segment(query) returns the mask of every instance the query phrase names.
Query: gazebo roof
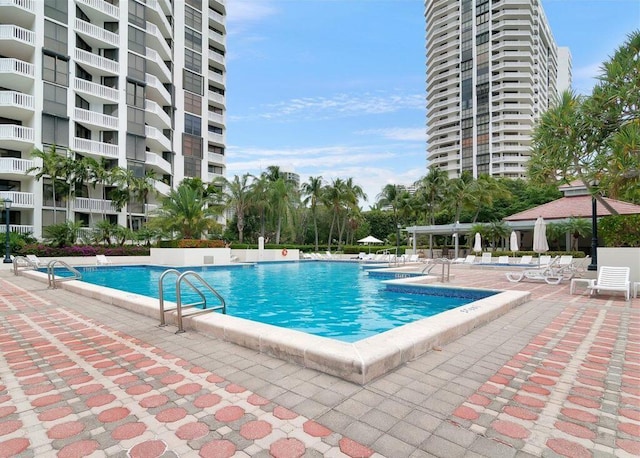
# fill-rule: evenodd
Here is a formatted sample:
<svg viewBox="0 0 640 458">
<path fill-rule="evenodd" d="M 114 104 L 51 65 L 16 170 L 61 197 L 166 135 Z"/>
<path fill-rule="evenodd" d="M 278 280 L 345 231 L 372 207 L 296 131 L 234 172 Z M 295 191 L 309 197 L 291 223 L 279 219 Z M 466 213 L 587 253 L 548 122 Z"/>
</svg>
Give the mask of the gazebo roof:
<svg viewBox="0 0 640 458">
<path fill-rule="evenodd" d="M 578 196 L 563 197 L 556 200 L 515 214 L 503 219 L 506 221 L 515 221 L 534 220 L 541 215 L 545 220 L 564 219 L 571 217 L 584 218 L 590 218 L 592 214 L 592 199 L 590 195 L 576 195 Z M 637 205 L 604 197 L 603 199 L 607 202 L 620 214 L 640 214 L 640 205 Z M 597 205 L 597 213 L 599 217 L 611 215 L 609 211 L 598 202 Z"/>
</svg>

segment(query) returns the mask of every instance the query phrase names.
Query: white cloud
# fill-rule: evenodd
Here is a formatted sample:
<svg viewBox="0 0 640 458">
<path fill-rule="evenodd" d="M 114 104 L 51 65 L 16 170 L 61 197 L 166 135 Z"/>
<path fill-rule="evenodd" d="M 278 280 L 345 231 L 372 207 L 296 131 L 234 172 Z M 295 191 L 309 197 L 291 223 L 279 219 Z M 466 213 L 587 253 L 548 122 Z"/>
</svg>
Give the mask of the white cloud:
<svg viewBox="0 0 640 458">
<path fill-rule="evenodd" d="M 592 63 L 594 64 L 573 69 L 572 74 L 572 87 L 577 93 L 584 94 L 590 93 L 597 81 L 596 77 L 600 74 L 602 63 Z"/>
<path fill-rule="evenodd" d="M 268 119 L 289 118 L 295 115 L 296 119 L 332 119 L 336 117 L 348 117 L 366 114 L 378 114 L 391 113 L 406 109 L 424 110 L 424 94 L 405 94 L 365 93 L 363 94 L 337 94 L 331 97 L 306 97 L 292 99 L 255 108 L 255 114 L 231 116 L 231 120 L 236 121 L 252 119 Z"/>
<path fill-rule="evenodd" d="M 426 130 L 425 126 L 420 128 L 394 128 L 372 129 L 357 131 L 356 134 L 370 136 L 377 136 L 393 140 L 406 141 L 419 141 L 426 142 L 427 138 Z"/>
<path fill-rule="evenodd" d="M 232 0 L 226 4 L 227 16 L 226 18 L 227 24 L 232 30 L 239 25 L 242 26 L 250 22 L 255 22 L 260 21 L 276 13 L 275 7 L 267 0 Z"/>
</svg>

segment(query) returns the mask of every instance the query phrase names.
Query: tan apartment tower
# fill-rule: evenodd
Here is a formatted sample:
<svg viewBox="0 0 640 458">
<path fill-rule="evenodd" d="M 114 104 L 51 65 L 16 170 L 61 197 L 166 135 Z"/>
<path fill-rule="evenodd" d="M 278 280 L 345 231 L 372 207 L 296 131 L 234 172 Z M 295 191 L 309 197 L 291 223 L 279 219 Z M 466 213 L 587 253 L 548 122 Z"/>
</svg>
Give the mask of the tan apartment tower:
<svg viewBox="0 0 640 458">
<path fill-rule="evenodd" d="M 88 228 L 105 219 L 126 226 L 129 212 L 133 215 L 132 227 L 137 228 L 162 197 L 186 177 L 198 177 L 206 182 L 225 174 L 225 106 L 226 0 L 0 0 L 0 200 L 11 200 L 10 227 L 12 231 L 42 236 L 43 228 L 56 222 L 71 221 L 81 222 Z M 74 158 L 91 157 L 104 163 L 106 169 L 119 166 L 139 177 L 153 171 L 153 190 L 146 201 L 132 202 L 118 210 L 111 198 L 115 187 L 107 182 L 89 181 L 77 186 L 69 203 L 59 193 L 54 200 L 51 179 L 46 176 L 39 180 L 25 171 L 42 164 L 31 154 L 34 149 L 48 152 L 53 145 L 61 156 Z"/>
<path fill-rule="evenodd" d="M 558 50 L 539 0 L 425 0 L 427 73 L 427 131 L 428 135 L 427 164 L 445 170 L 451 178 L 459 176 L 463 171 L 471 171 L 475 177 L 481 174 L 514 178 L 525 177 L 534 122 L 557 96 Z"/>
</svg>

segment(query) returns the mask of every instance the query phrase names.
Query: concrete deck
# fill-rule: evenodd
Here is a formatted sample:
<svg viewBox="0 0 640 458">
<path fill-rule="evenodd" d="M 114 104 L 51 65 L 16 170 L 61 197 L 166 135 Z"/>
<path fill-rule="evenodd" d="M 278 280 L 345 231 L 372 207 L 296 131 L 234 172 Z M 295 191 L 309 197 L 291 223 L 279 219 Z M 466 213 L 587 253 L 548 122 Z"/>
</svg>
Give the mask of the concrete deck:
<svg viewBox="0 0 640 458">
<path fill-rule="evenodd" d="M 48 290 L 44 284 L 24 277 L 14 277 L 6 266 L 0 272 L 0 457 L 9 456 L 276 456 L 386 456 L 390 457 L 455 456 L 605 456 L 628 457 L 640 455 L 640 298 L 625 302 L 621 295 L 569 295 L 569 283 L 554 286 L 536 282 L 508 283 L 502 271 L 456 268 L 453 285 L 529 291 L 533 299 L 485 325 L 362 386 L 191 331 L 176 336 L 174 327 L 158 328 L 157 320 L 63 290 Z"/>
</svg>

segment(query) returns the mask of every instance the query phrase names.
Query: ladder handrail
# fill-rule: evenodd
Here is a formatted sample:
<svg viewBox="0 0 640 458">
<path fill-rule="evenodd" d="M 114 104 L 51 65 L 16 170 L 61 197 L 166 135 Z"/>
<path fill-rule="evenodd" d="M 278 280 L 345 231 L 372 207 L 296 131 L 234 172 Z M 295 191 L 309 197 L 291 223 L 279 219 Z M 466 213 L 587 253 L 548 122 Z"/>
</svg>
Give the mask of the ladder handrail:
<svg viewBox="0 0 640 458">
<path fill-rule="evenodd" d="M 222 310 L 222 314 L 226 314 L 226 303 L 223 297 L 209 284 L 199 275 L 193 271 L 187 271 L 182 273 L 176 269 L 168 269 L 161 274 L 158 282 L 159 298 L 160 320 L 160 326 L 166 326 L 165 316 L 165 312 L 169 311 L 176 310 L 178 323 L 178 333 L 184 332 L 182 320 L 183 315 L 182 310 L 186 308 L 193 307 L 200 305 L 204 306 L 200 313 Z M 171 274 L 176 275 L 176 307 L 171 309 L 166 309 L 164 303 L 164 278 Z M 202 292 L 193 282 L 189 280 L 189 276 L 194 277 L 220 300 L 221 305 L 216 307 L 207 308 L 206 296 Z M 195 293 L 199 295 L 201 301 L 186 305 L 182 305 L 181 286 L 183 282 L 190 286 Z"/>
<path fill-rule="evenodd" d="M 65 277 L 57 280 L 61 282 L 65 281 L 78 280 L 82 278 L 82 276 L 80 272 L 65 262 L 60 260 L 55 259 L 50 261 L 47 265 L 47 269 L 48 287 L 52 289 L 56 289 L 55 265 L 60 264 L 72 273 L 74 275 L 71 277 Z"/>
<path fill-rule="evenodd" d="M 181 284 L 183 280 L 193 288 L 203 299 L 204 309 L 208 311 L 220 310 L 221 308 L 223 314 L 226 314 L 226 303 L 223 297 L 197 273 L 193 271 L 186 271 L 179 276 L 176 285 L 177 312 L 178 322 L 178 329 L 177 333 L 181 333 L 184 332 L 182 318 Z M 205 286 L 220 300 L 221 304 L 219 307 L 213 307 L 210 309 L 206 309 L 206 299 L 202 293 L 190 282 L 184 277 L 193 276 Z"/>
<path fill-rule="evenodd" d="M 15 256 L 12 261 L 14 274 L 15 275 L 17 276 L 19 271 L 19 265 L 18 267 L 19 262 L 26 264 L 29 268 L 36 269 L 36 271 L 38 267 L 34 262 L 23 256 Z"/>
</svg>

